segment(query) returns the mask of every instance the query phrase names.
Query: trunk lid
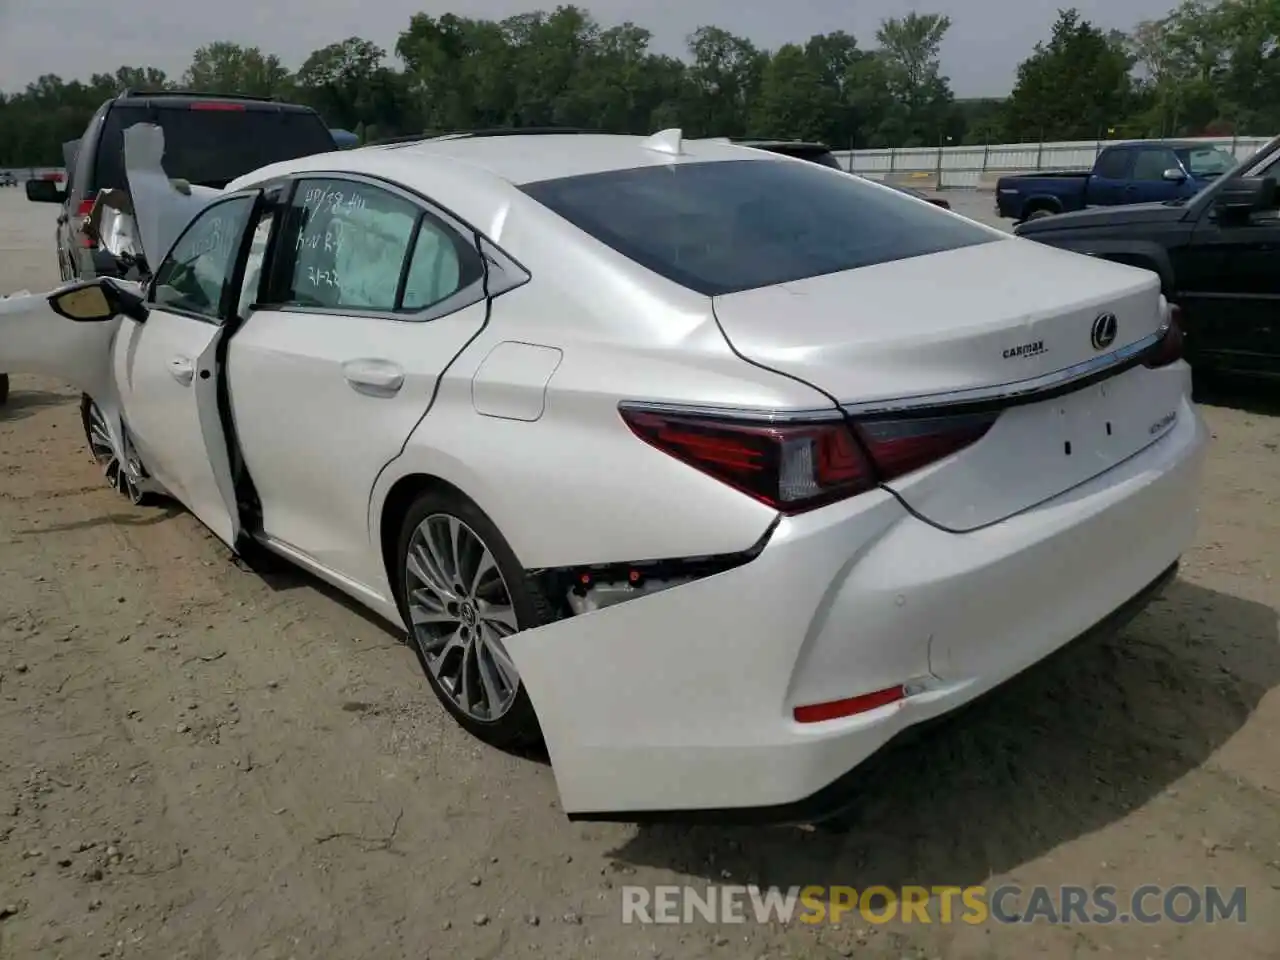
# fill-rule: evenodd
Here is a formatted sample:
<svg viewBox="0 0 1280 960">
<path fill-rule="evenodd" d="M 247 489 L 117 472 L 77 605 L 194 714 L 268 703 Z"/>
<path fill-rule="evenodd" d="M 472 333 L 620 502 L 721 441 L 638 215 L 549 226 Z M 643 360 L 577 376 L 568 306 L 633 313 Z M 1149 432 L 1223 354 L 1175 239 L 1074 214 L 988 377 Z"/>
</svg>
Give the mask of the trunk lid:
<svg viewBox="0 0 1280 960">
<path fill-rule="evenodd" d="M 886 482 L 915 511 L 938 526 L 957 531 L 971 530 L 1011 516 L 1090 479 L 1137 452 L 1168 429 L 1186 387 L 1184 366 L 1157 372 L 1141 367 L 1066 393 L 1063 384 L 1105 368 L 1110 355 L 1132 353 L 1157 334 L 1165 320 L 1158 277 L 1148 272 L 1015 239 L 963 248 L 715 298 L 715 312 L 735 349 L 748 359 L 803 380 L 834 397 L 855 420 L 936 417 L 954 411 L 956 402 L 985 402 L 988 409 L 1006 407 L 977 442 L 930 465 Z M 1053 399 L 1036 400 L 1037 393 L 1056 387 Z M 1093 336 L 1098 323 L 1111 338 Z"/>
</svg>

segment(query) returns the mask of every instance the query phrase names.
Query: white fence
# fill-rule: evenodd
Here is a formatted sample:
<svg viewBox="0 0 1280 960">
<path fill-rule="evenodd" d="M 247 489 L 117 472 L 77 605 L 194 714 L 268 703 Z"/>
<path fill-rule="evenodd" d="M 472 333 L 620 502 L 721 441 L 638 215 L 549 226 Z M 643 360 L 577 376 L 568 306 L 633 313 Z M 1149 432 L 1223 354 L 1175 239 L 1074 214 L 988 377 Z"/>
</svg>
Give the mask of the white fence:
<svg viewBox="0 0 1280 960">
<path fill-rule="evenodd" d="M 1110 144 L 1126 141 L 1072 141 L 1068 142 L 1006 144 L 922 148 L 834 151 L 842 164 L 848 171 L 876 179 L 888 178 L 907 182 L 920 181 L 923 186 L 943 188 L 969 188 L 992 187 L 999 174 L 1091 168 L 1100 151 Z M 1268 142 L 1266 137 L 1227 137 L 1223 138 L 1194 138 L 1194 142 L 1218 146 L 1243 159 Z"/>
</svg>

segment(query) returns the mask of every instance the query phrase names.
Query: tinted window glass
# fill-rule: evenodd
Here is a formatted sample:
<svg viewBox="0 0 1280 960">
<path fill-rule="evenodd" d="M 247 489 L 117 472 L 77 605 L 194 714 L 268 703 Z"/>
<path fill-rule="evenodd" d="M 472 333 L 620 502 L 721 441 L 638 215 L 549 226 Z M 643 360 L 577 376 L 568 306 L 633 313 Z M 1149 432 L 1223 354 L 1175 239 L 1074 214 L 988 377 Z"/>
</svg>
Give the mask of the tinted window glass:
<svg viewBox="0 0 1280 960">
<path fill-rule="evenodd" d="M 315 113 L 299 111 L 278 112 L 259 109 L 233 110 L 200 110 L 181 105 L 152 110 L 140 106 L 116 105 L 109 111 L 97 149 L 94 189 L 113 187 L 127 189 L 123 155 L 123 131 L 139 122 L 157 123 L 165 132 L 163 165 L 169 177 L 220 188 L 235 178 L 272 163 L 336 149 L 327 128 Z"/>
<path fill-rule="evenodd" d="M 240 244 L 255 202 L 254 196 L 242 196 L 216 204 L 202 212 L 189 226 L 157 270 L 153 292 L 154 303 L 213 319 L 220 318 L 223 297 L 231 278 Z"/>
<path fill-rule="evenodd" d="M 480 271 L 475 251 L 453 232 L 430 216 L 425 216 L 421 225 L 408 269 L 402 303 L 404 310 L 421 310 L 440 302 L 479 279 Z"/>
<path fill-rule="evenodd" d="M 420 209 L 408 200 L 372 186 L 339 179 L 310 179 L 298 181 L 287 215 L 281 245 L 293 253 L 292 262 L 285 264 L 286 288 L 283 293 L 283 303 L 326 308 L 348 308 L 369 311 L 394 311 L 401 277 Z"/>
<path fill-rule="evenodd" d="M 1135 160 L 1132 179 L 1144 181 L 1157 181 L 1163 178 L 1164 171 L 1178 167 L 1177 157 L 1170 149 L 1145 149 L 1137 152 Z"/>
<path fill-rule="evenodd" d="M 1096 163 L 1094 172 L 1097 176 L 1109 179 L 1123 179 L 1127 173 L 1129 159 L 1131 155 L 1129 151 L 1125 150 L 1112 149 L 1103 152 Z"/>
<path fill-rule="evenodd" d="M 714 296 L 954 249 L 996 240 L 986 229 L 852 176 L 839 175 L 815 165 L 764 159 L 653 166 L 526 184 L 523 191 L 592 236 L 653 271 L 702 294 Z"/>
<path fill-rule="evenodd" d="M 1231 153 L 1215 147 L 1198 147 L 1176 151 L 1184 166 L 1196 177 L 1216 177 L 1234 168 L 1237 161 Z"/>
</svg>

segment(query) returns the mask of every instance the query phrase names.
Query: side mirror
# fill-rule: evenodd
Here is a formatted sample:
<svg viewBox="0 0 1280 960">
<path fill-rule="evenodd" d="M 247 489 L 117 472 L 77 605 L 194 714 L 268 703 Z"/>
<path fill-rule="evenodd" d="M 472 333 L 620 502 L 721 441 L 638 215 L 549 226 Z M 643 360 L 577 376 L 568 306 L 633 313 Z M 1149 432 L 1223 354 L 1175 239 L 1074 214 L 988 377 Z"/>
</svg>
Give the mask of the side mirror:
<svg viewBox="0 0 1280 960">
<path fill-rule="evenodd" d="M 1164 171 L 1162 175 L 1163 180 L 1171 182 L 1181 183 L 1187 181 L 1187 175 L 1181 168 L 1169 168 Z"/>
<path fill-rule="evenodd" d="M 55 181 L 36 178 L 27 180 L 25 184 L 26 195 L 29 201 L 40 203 L 63 203 L 67 195 L 60 189 Z"/>
<path fill-rule="evenodd" d="M 1276 209 L 1280 204 L 1280 192 L 1277 188 L 1277 180 L 1261 177 L 1238 177 L 1230 180 L 1221 187 L 1214 198 L 1214 207 L 1219 216 L 1225 217 L 1236 216 L 1247 216 L 1255 212 Z"/>
<path fill-rule="evenodd" d="M 150 314 L 142 298 L 135 293 L 119 286 L 109 278 L 100 278 L 59 290 L 49 296 L 50 307 L 60 316 L 76 322 L 105 322 L 118 315 L 124 315 L 143 323 Z"/>
</svg>

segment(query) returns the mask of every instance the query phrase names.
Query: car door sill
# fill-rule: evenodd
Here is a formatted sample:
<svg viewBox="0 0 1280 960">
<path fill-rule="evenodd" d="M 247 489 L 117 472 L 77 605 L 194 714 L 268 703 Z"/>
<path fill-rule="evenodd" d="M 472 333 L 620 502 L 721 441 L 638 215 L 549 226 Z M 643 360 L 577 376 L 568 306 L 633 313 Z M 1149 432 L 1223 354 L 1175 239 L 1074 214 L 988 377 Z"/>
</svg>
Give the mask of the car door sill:
<svg viewBox="0 0 1280 960">
<path fill-rule="evenodd" d="M 331 569 L 319 562 L 303 551 L 283 541 L 264 533 L 257 533 L 253 538 L 268 550 L 306 570 L 332 586 L 365 604 L 395 625 L 399 626 L 394 603 L 371 588 Z"/>
</svg>

